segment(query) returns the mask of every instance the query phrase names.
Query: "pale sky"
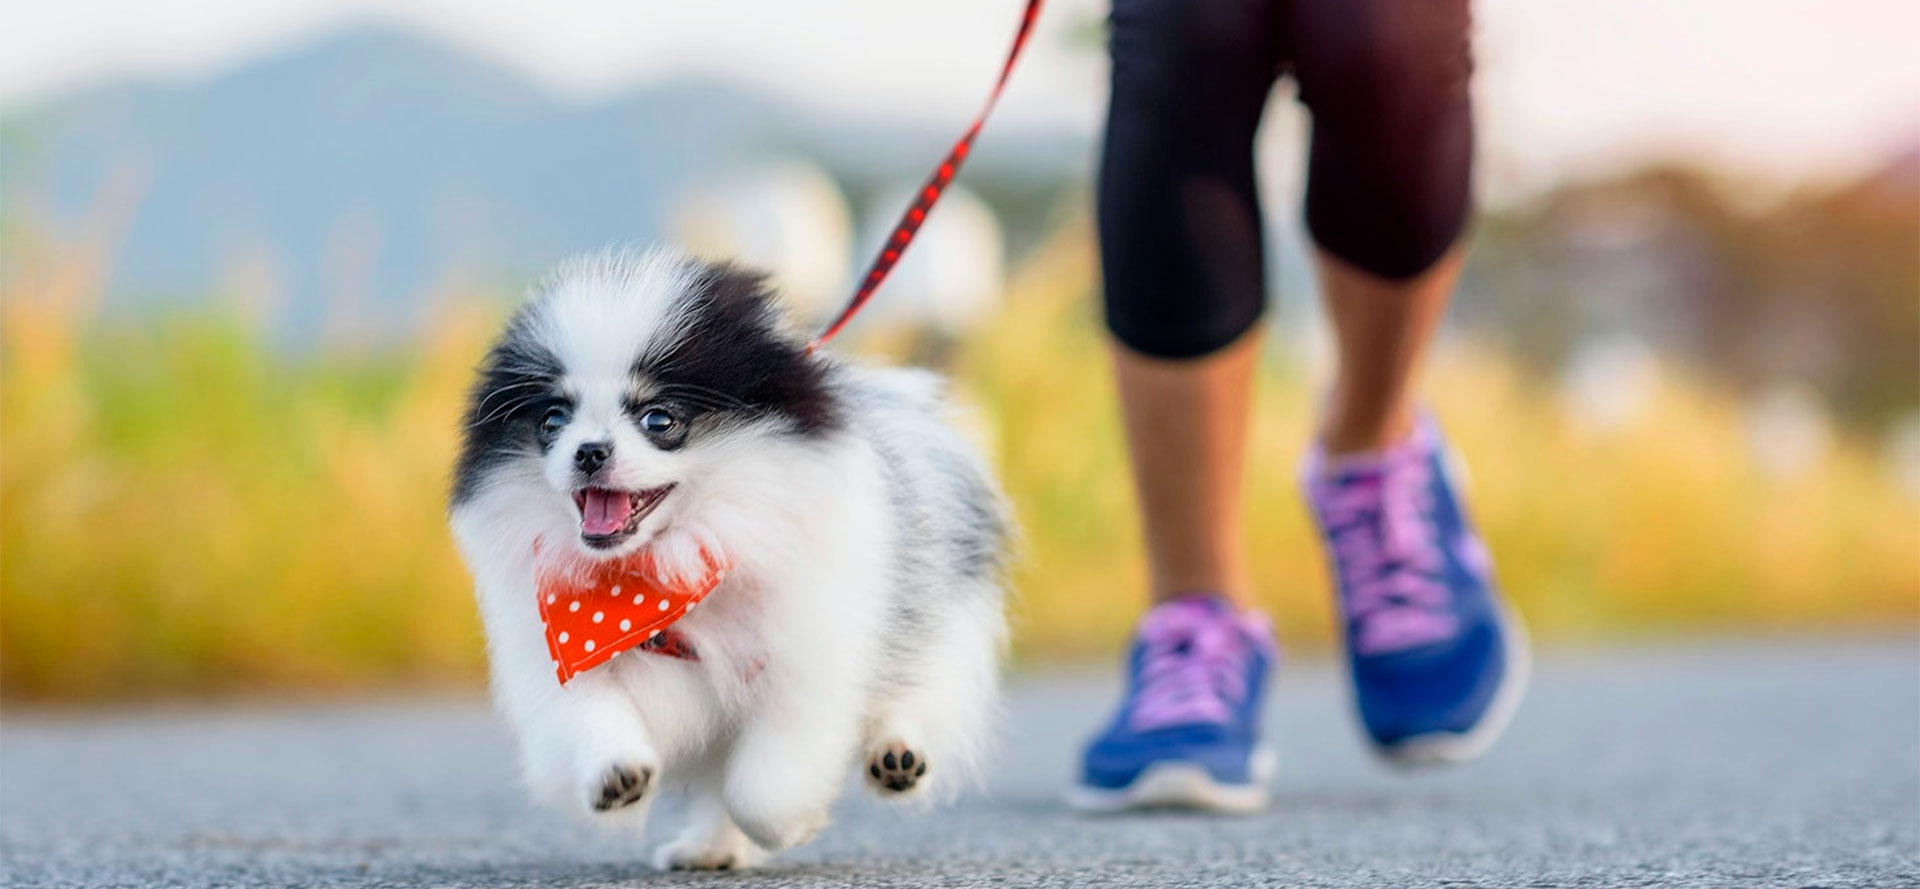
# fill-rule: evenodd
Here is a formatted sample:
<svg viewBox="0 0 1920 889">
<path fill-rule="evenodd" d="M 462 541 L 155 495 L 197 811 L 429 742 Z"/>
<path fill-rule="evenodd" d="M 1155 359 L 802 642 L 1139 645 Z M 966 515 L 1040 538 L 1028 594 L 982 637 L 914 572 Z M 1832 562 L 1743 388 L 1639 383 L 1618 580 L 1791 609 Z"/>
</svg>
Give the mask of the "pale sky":
<svg viewBox="0 0 1920 889">
<path fill-rule="evenodd" d="M 73 86 L 121 74 L 193 79 L 358 20 L 397 21 L 509 63 L 559 91 L 585 98 L 690 71 L 721 75 L 826 108 L 961 125 L 983 96 L 1012 28 L 1022 0 L 933 3 L 910 0 L 502 0 L 66 0 L 56 3 L 11 3 L 0 9 L 0 110 L 16 108 Z M 1481 0 L 1477 8 L 1482 140 L 1494 186 L 1520 190 L 1670 156 L 1706 162 L 1740 173 L 1789 180 L 1843 176 L 1920 139 L 1920 4 L 1912 0 Z M 1087 43 L 1070 39 L 1104 14 L 1106 0 L 1052 0 L 1032 51 L 1002 107 L 1009 118 L 1061 120 L 1090 132 L 1099 126 L 1105 65 Z"/>
</svg>

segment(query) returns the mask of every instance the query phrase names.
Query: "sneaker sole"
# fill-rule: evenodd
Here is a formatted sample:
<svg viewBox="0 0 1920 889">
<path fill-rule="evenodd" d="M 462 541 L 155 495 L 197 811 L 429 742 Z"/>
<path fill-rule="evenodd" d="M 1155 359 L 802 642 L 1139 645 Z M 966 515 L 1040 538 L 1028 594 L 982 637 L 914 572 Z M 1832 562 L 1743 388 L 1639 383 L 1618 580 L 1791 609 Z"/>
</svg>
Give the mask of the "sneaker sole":
<svg viewBox="0 0 1920 889">
<path fill-rule="evenodd" d="M 1067 804 L 1077 810 L 1090 813 L 1109 813 L 1154 808 L 1195 810 L 1235 814 L 1250 814 L 1265 810 L 1269 801 L 1268 783 L 1275 769 L 1276 756 L 1271 749 L 1263 745 L 1255 750 L 1250 765 L 1252 781 L 1246 784 L 1219 783 L 1204 767 L 1189 762 L 1167 761 L 1147 766 L 1134 781 L 1124 788 L 1109 789 L 1078 785 L 1069 788 L 1065 795 Z"/>
<path fill-rule="evenodd" d="M 1409 737 L 1389 746 L 1373 745 L 1377 753 L 1391 764 L 1410 768 L 1463 763 L 1480 757 L 1501 737 L 1516 713 L 1530 682 L 1531 666 L 1531 645 L 1525 626 L 1514 612 L 1503 603 L 1500 610 L 1504 637 L 1507 669 L 1501 685 L 1479 722 L 1465 733 L 1441 732 Z"/>
</svg>

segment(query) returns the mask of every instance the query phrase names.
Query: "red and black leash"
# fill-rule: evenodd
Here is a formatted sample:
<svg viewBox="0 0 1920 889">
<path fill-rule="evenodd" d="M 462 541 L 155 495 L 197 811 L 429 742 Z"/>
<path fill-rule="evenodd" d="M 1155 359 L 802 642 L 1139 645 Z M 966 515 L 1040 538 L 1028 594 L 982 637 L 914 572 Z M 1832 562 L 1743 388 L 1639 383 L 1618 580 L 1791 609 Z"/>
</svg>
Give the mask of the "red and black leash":
<svg viewBox="0 0 1920 889">
<path fill-rule="evenodd" d="M 998 100 L 1028 40 L 1041 9 L 1043 0 L 1027 0 L 1023 16 L 1002 70 L 983 107 L 969 127 L 926 181 L 872 261 L 848 304 L 837 317 L 808 347 L 809 352 L 816 350 L 839 333 L 866 304 L 904 253 L 932 208 L 939 200 L 971 152 L 972 145 Z"/>
</svg>

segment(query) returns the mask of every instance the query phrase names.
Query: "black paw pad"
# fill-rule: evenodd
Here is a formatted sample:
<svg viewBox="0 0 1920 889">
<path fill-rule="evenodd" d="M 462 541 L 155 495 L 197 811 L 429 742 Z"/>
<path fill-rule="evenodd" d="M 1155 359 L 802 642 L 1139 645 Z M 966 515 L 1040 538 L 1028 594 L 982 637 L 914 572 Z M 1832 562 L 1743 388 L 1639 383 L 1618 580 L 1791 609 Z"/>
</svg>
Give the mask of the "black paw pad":
<svg viewBox="0 0 1920 889">
<path fill-rule="evenodd" d="M 902 745 L 894 744 L 871 756 L 867 772 L 876 787 L 887 792 L 899 793 L 911 790 L 927 771 L 927 763 L 924 756 Z"/>
<path fill-rule="evenodd" d="M 593 808 L 597 811 L 606 812 L 632 805 L 644 796 L 650 784 L 652 773 L 650 769 L 615 765 L 609 767 L 602 775 L 599 788 L 593 802 Z"/>
</svg>

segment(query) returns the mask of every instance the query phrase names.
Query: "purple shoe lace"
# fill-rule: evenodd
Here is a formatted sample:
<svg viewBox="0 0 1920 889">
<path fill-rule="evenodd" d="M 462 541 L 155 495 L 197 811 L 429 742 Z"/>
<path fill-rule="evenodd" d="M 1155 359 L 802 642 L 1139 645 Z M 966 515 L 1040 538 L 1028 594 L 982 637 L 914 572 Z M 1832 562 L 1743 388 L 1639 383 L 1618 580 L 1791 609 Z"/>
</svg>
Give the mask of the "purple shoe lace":
<svg viewBox="0 0 1920 889">
<path fill-rule="evenodd" d="M 1446 564 L 1437 525 L 1432 518 L 1432 469 L 1433 433 L 1422 425 L 1409 441 L 1377 454 L 1329 461 L 1317 453 L 1308 464 L 1308 495 L 1328 538 L 1338 576 L 1344 614 L 1354 630 L 1353 645 L 1357 655 L 1390 653 L 1453 637 L 1458 631 L 1458 621 L 1448 610 L 1452 594 L 1442 577 Z"/>
<path fill-rule="evenodd" d="M 1140 625 L 1139 638 L 1144 648 L 1135 694 L 1128 716 L 1128 725 L 1137 732 L 1177 725 L 1229 723 L 1248 692 L 1248 666 L 1256 646 L 1271 646 L 1270 633 L 1263 615 L 1237 612 L 1222 599 L 1197 596 L 1168 601 L 1150 610 Z"/>
</svg>

